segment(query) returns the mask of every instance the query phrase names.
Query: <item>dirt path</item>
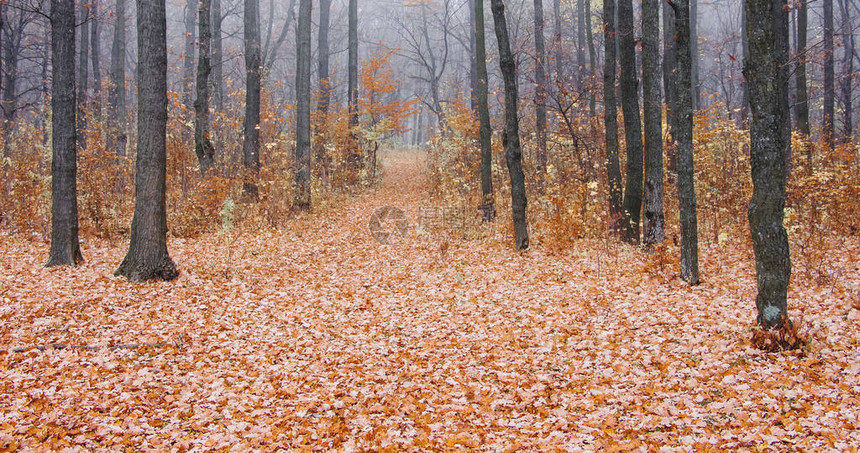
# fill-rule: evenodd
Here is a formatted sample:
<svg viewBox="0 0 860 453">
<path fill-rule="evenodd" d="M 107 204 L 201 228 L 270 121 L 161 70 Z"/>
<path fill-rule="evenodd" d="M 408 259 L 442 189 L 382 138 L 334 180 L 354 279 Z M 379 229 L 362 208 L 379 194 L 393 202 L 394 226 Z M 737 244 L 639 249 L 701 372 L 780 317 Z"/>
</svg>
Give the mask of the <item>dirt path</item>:
<svg viewBox="0 0 860 453">
<path fill-rule="evenodd" d="M 171 253 L 183 273 L 176 282 L 134 285 L 111 275 L 125 248 L 98 243 L 87 246 L 87 263 L 78 269 L 42 269 L 41 262 L 47 251 L 17 237 L 3 235 L 0 298 L 0 449 L 77 446 L 86 449 L 118 449 L 127 444 L 139 450 L 270 450 L 377 451 L 482 449 L 488 451 L 539 451 L 674 446 L 681 449 L 736 448 L 770 442 L 777 447 L 821 448 L 859 443 L 857 411 L 831 412 L 832 426 L 818 423 L 827 410 L 817 399 L 857 407 L 835 399 L 859 387 L 857 354 L 821 353 L 816 368 L 790 356 L 771 358 L 747 347 L 754 285 L 741 259 L 722 268 L 733 277 L 689 289 L 632 250 L 609 251 L 591 243 L 562 253 L 539 249 L 520 254 L 512 252 L 504 226 L 480 240 L 454 240 L 443 254 L 438 235 L 420 234 L 414 223 L 422 207 L 431 207 L 416 155 L 395 154 L 388 161 L 384 184 L 336 209 L 295 219 L 284 232 L 243 231 L 227 253 L 229 240 L 218 236 L 170 241 Z M 399 206 L 411 221 L 410 233 L 395 245 L 380 245 L 368 231 L 369 215 L 382 206 Z M 86 345 L 173 342 L 182 337 L 182 347 L 11 352 L 14 347 L 55 342 Z M 835 335 L 858 335 L 840 308 L 810 301 L 808 313 L 830 320 Z"/>
</svg>

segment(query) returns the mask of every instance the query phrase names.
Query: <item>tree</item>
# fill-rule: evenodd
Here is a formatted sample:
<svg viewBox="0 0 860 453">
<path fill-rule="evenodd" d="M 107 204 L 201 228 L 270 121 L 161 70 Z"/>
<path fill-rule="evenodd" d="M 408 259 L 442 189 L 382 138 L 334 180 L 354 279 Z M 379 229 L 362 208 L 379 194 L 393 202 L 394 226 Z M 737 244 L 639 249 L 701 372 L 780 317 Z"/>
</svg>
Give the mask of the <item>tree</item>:
<svg viewBox="0 0 860 453">
<path fill-rule="evenodd" d="M 841 91 L 840 101 L 842 106 L 843 117 L 842 126 L 842 140 L 847 143 L 851 143 L 853 132 L 853 110 L 852 85 L 854 74 L 854 59 L 856 58 L 854 48 L 855 43 L 852 18 L 850 13 L 851 5 L 847 0 L 839 0 L 838 2 L 840 9 L 842 34 L 842 38 L 844 47 L 842 64 L 843 66 L 843 74 L 840 85 Z"/>
<path fill-rule="evenodd" d="M 223 111 L 224 107 L 223 76 L 223 49 L 222 26 L 223 18 L 221 4 L 221 0 L 212 0 L 211 7 L 212 41 L 211 70 L 211 75 L 210 79 L 212 86 L 212 93 L 214 108 L 219 111 Z"/>
<path fill-rule="evenodd" d="M 676 65 L 675 70 L 675 90 L 673 95 L 676 107 L 675 126 L 675 136 L 678 153 L 678 175 L 677 179 L 681 236 L 681 277 L 691 285 L 699 284 L 698 255 L 698 241 L 696 203 L 694 182 L 693 131 L 694 100 L 692 74 L 693 59 L 691 41 L 689 0 L 674 0 L 671 4 L 674 10 L 675 50 Z"/>
<path fill-rule="evenodd" d="M 357 0 L 348 0 L 348 89 L 347 93 L 348 101 L 349 128 L 352 129 L 358 125 L 358 115 L 357 113 L 358 101 L 358 13 Z M 352 137 L 352 147 L 356 146 L 354 137 Z M 353 148 L 353 152 L 358 151 Z"/>
<path fill-rule="evenodd" d="M 320 5 L 318 37 L 318 71 L 320 95 L 320 99 L 318 108 L 324 117 L 327 114 L 329 106 L 331 94 L 331 86 L 329 66 L 330 54 L 329 36 L 330 22 L 330 14 L 331 0 L 320 0 Z"/>
<path fill-rule="evenodd" d="M 245 66 L 246 78 L 246 93 L 245 114 L 243 126 L 244 133 L 243 148 L 243 163 L 247 173 L 243 185 L 243 191 L 246 198 L 252 201 L 256 201 L 260 198 L 256 181 L 258 177 L 260 166 L 259 154 L 260 150 L 259 139 L 261 81 L 261 59 L 259 17 L 259 0 L 245 0 L 244 23 Z"/>
<path fill-rule="evenodd" d="M 99 95 L 101 90 L 100 45 L 100 30 L 99 25 L 98 0 L 91 0 L 91 8 L 92 16 L 90 29 L 91 35 L 90 42 L 93 86 L 93 96 L 96 103 L 100 102 Z M 101 108 L 97 103 L 95 108 Z"/>
<path fill-rule="evenodd" d="M 515 61 L 511 50 L 505 15 L 505 7 L 502 0 L 491 0 L 491 8 L 493 15 L 499 51 L 499 61 L 504 83 L 505 97 L 505 127 L 502 138 L 511 184 L 512 210 L 515 235 L 515 246 L 517 250 L 527 249 L 529 245 L 529 238 L 526 214 L 527 201 L 521 161 L 522 157 L 519 135 L 518 115 L 517 111 L 518 95 L 518 86 Z"/>
<path fill-rule="evenodd" d="M 674 152 L 672 143 L 674 142 L 675 114 L 676 109 L 673 96 L 674 88 L 675 52 L 674 54 L 675 41 L 674 18 L 674 12 L 668 1 L 662 2 L 663 22 L 663 87 L 667 114 L 668 144 L 670 148 L 666 151 L 670 159 L 669 168 L 674 169 L 671 156 Z"/>
<path fill-rule="evenodd" d="M 126 43 L 126 0 L 116 0 L 115 23 L 111 54 L 111 67 L 110 71 L 111 85 L 108 100 L 112 113 L 108 117 L 109 125 L 108 144 L 107 148 L 114 151 L 119 156 L 125 156 L 127 143 L 126 122 L 127 121 L 125 75 Z"/>
<path fill-rule="evenodd" d="M 487 71 L 483 0 L 474 0 L 475 40 L 475 53 L 477 77 L 477 105 L 479 124 L 479 135 L 481 158 L 481 181 L 483 221 L 490 222 L 494 220 L 496 216 L 492 175 L 492 163 L 491 132 L 488 102 L 488 80 Z"/>
<path fill-rule="evenodd" d="M 625 220 L 623 225 L 622 236 L 623 240 L 631 244 L 639 244 L 640 228 L 640 215 L 642 204 L 642 181 L 643 175 L 642 138 L 637 86 L 634 32 L 632 0 L 618 0 L 618 30 L 621 74 L 620 78 L 621 100 L 627 151 L 626 180 L 623 203 L 624 216 Z"/>
<path fill-rule="evenodd" d="M 546 89 L 545 58 L 543 0 L 534 0 L 535 52 L 535 101 L 536 123 L 535 133 L 537 142 L 537 172 L 539 190 L 543 191 L 546 181 L 547 152 L 546 133 L 547 122 L 546 103 Z"/>
<path fill-rule="evenodd" d="M 168 252 L 166 240 L 167 230 L 166 201 L 166 159 L 167 83 L 166 16 L 165 1 L 137 0 L 138 66 L 138 119 L 137 124 L 138 144 L 135 179 L 135 200 L 129 251 L 115 273 L 136 282 L 156 279 L 171 280 L 179 274 Z"/>
<path fill-rule="evenodd" d="M 294 199 L 295 208 L 306 211 L 311 209 L 310 152 L 310 110 L 311 88 L 311 28 L 312 0 L 300 0 L 297 33 L 297 52 L 296 87 L 297 107 L 296 130 L 296 191 Z"/>
<path fill-rule="evenodd" d="M 797 15 L 797 31 L 796 29 L 797 42 L 796 71 L 795 69 L 796 83 L 796 99 L 797 127 L 798 131 L 806 137 L 809 137 L 810 132 L 809 119 L 809 108 L 807 92 L 806 58 L 807 48 L 808 6 L 809 0 L 800 0 Z M 811 147 L 807 147 L 807 157 L 811 158 Z"/>
<path fill-rule="evenodd" d="M 834 65 L 833 6 L 833 0 L 823 0 L 823 20 L 824 32 L 823 43 L 824 57 L 823 70 L 824 74 L 823 101 L 823 113 L 822 136 L 832 151 L 834 143 L 833 133 L 835 94 Z"/>
<path fill-rule="evenodd" d="M 182 96 L 182 101 L 185 106 L 190 109 L 193 105 L 194 77 L 194 60 L 195 24 L 198 6 L 198 0 L 186 0 L 184 19 L 185 31 L 184 35 L 185 39 L 183 58 L 183 73 Z"/>
<path fill-rule="evenodd" d="M 89 57 L 89 39 L 90 35 L 89 28 L 91 3 L 86 3 L 82 2 L 80 8 L 80 45 L 79 60 L 77 68 L 78 72 L 77 89 L 77 99 L 78 107 L 77 112 L 78 144 L 82 149 L 86 149 L 86 105 L 88 101 Z"/>
<path fill-rule="evenodd" d="M 204 176 L 214 163 L 215 148 L 209 138 L 209 77 L 211 70 L 210 60 L 211 38 L 210 14 L 211 0 L 199 0 L 199 52 L 197 70 L 195 110 L 194 148 L 199 162 L 201 172 Z"/>
<path fill-rule="evenodd" d="M 76 174 L 77 176 L 76 127 L 75 121 L 76 109 L 75 72 L 75 27 L 74 0 L 51 0 L 51 38 L 53 77 L 51 102 L 52 110 L 52 189 L 51 244 L 47 266 L 66 265 L 76 265 L 83 261 L 79 243 Z"/>
<path fill-rule="evenodd" d="M 644 175 L 645 179 L 644 192 L 645 197 L 643 233 L 643 243 L 649 246 L 663 241 L 664 237 L 662 133 L 662 115 L 659 39 L 659 0 L 643 0 L 642 7 L 642 63 L 643 85 L 644 143 Z"/>
<path fill-rule="evenodd" d="M 750 129 L 750 158 L 753 186 L 753 192 L 748 211 L 748 215 L 755 256 L 758 292 L 756 299 L 758 325 L 765 329 L 781 328 L 791 324 L 787 316 L 787 296 L 791 267 L 787 234 L 783 224 L 785 200 L 786 170 L 786 155 L 791 147 L 787 131 L 790 125 L 789 112 L 783 109 L 788 97 L 788 46 L 786 0 L 745 0 L 745 6 L 748 22 L 749 57 L 744 63 L 744 74 L 749 85 L 751 114 Z"/>
<path fill-rule="evenodd" d="M 609 188 L 609 201 L 610 227 L 613 232 L 620 232 L 624 216 L 622 205 L 622 179 L 620 171 L 617 114 L 616 89 L 616 74 L 617 62 L 616 53 L 615 0 L 603 0 L 603 17 L 604 25 L 603 29 L 605 45 L 603 82 L 606 158 L 607 177 Z"/>
</svg>

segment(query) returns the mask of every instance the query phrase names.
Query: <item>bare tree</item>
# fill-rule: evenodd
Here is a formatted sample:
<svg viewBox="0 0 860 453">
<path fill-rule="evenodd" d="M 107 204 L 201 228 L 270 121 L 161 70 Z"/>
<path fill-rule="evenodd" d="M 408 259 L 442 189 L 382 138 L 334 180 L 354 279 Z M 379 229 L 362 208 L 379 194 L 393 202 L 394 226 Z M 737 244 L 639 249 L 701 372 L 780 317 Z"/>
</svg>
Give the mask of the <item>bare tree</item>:
<svg viewBox="0 0 860 453">
<path fill-rule="evenodd" d="M 194 103 L 195 112 L 194 147 L 200 167 L 201 172 L 204 176 L 214 163 L 215 157 L 215 149 L 209 137 L 209 78 L 211 70 L 210 58 L 211 40 L 210 12 L 211 0 L 199 0 L 199 52 L 197 68 L 196 93 L 196 99 Z"/>
<path fill-rule="evenodd" d="M 810 132 L 809 117 L 809 106 L 807 92 L 807 75 L 806 71 L 807 51 L 808 5 L 809 0 L 799 0 L 799 6 L 797 12 L 797 31 L 796 29 L 797 42 L 796 49 L 797 49 L 795 74 L 796 78 L 796 103 L 797 125 L 798 131 L 806 137 L 809 137 Z M 811 147 L 807 147 L 807 157 L 811 158 Z"/>
<path fill-rule="evenodd" d="M 787 314 L 787 296 L 791 267 L 787 234 L 783 224 L 785 200 L 786 168 L 786 156 L 790 148 L 787 131 L 790 125 L 789 113 L 783 108 L 788 98 L 788 26 L 785 0 L 745 0 L 745 7 L 748 21 L 749 57 L 744 64 L 744 73 L 749 84 L 751 113 L 750 132 L 750 157 L 753 185 L 753 194 L 749 205 L 748 216 L 755 255 L 758 293 L 756 299 L 758 325 L 766 329 L 779 328 L 790 324 Z"/>
<path fill-rule="evenodd" d="M 167 85 L 166 16 L 165 1 L 137 0 L 138 66 L 138 144 L 135 179 L 135 203 L 129 250 L 116 272 L 132 281 L 144 281 L 156 279 L 171 280 L 178 276 L 178 271 L 167 250 L 166 181 L 166 161 Z"/>
<path fill-rule="evenodd" d="M 311 141 L 310 136 L 311 69 L 311 30 L 312 0 L 300 0 L 297 33 L 296 86 L 297 106 L 296 129 L 296 192 L 294 198 L 294 205 L 296 209 L 306 211 L 311 209 L 310 152 Z"/>
<path fill-rule="evenodd" d="M 127 121 L 125 76 L 126 42 L 126 0 L 116 0 L 115 22 L 111 54 L 111 68 L 110 72 L 111 84 L 108 100 L 112 112 L 108 116 L 109 128 L 107 149 L 115 151 L 118 156 L 125 156 L 127 141 L 126 123 Z"/>
<path fill-rule="evenodd" d="M 660 54 L 659 49 L 659 0 L 642 0 L 642 59 L 644 134 L 644 175 L 645 179 L 644 192 L 645 197 L 643 232 L 643 243 L 650 246 L 664 241 L 663 187 L 663 172 L 661 80 L 659 65 Z"/>
<path fill-rule="evenodd" d="M 83 261 L 79 243 L 76 177 L 77 173 L 76 130 L 75 53 L 74 0 L 51 0 L 52 57 L 53 77 L 51 102 L 52 106 L 52 188 L 51 245 L 47 266 L 66 265 L 76 265 Z"/>
<path fill-rule="evenodd" d="M 642 203 L 642 185 L 643 171 L 642 148 L 642 137 L 637 86 L 633 16 L 632 0 L 618 0 L 618 30 L 621 74 L 620 78 L 621 100 L 627 151 L 626 180 L 623 204 L 625 220 L 622 231 L 622 239 L 631 244 L 638 244 L 640 239 L 640 218 Z"/>
<path fill-rule="evenodd" d="M 535 62 L 535 101 L 536 123 L 535 132 L 537 143 L 537 177 L 539 190 L 543 192 L 546 182 L 547 151 L 546 134 L 547 123 L 546 100 L 546 89 L 544 32 L 543 0 L 534 0 Z"/>
<path fill-rule="evenodd" d="M 833 0 L 823 0 L 823 22 L 824 32 L 823 43 L 824 57 L 823 70 L 824 74 L 823 101 L 823 113 L 822 136 L 832 151 L 834 144 L 834 140 L 835 92 L 834 59 L 834 34 L 833 11 Z"/>
<path fill-rule="evenodd" d="M 511 49 L 505 14 L 505 7 L 502 0 L 491 0 L 491 6 L 499 50 L 499 59 L 505 90 L 505 128 L 503 134 L 503 143 L 511 184 L 512 209 L 515 234 L 515 246 L 517 250 L 528 249 L 529 243 L 528 225 L 526 214 L 527 202 L 524 177 L 521 164 L 522 156 L 520 143 L 517 107 L 518 101 L 518 86 L 515 61 Z"/>
<path fill-rule="evenodd" d="M 616 71 L 617 67 L 616 48 L 616 28 L 615 23 L 616 7 L 615 0 L 603 0 L 603 30 L 605 43 L 603 85 L 607 177 L 609 188 L 609 199 L 610 227 L 613 232 L 620 232 L 624 214 L 622 206 L 623 193 L 622 188 L 622 179 L 620 171 L 616 92 Z"/>
<path fill-rule="evenodd" d="M 475 54 L 477 78 L 477 106 L 479 122 L 479 131 L 481 155 L 481 181 L 483 221 L 488 222 L 494 221 L 496 215 L 492 175 L 492 163 L 491 132 L 488 102 L 488 77 L 487 73 L 484 16 L 483 0 L 474 0 L 475 42 Z"/>
<path fill-rule="evenodd" d="M 195 29 L 195 23 L 197 19 L 198 0 L 187 0 L 185 5 L 184 24 L 185 25 L 183 63 L 182 100 L 183 104 L 189 109 L 193 107 L 195 45 L 196 36 Z"/>
<path fill-rule="evenodd" d="M 247 172 L 243 187 L 244 194 L 250 201 L 257 201 L 259 197 L 257 182 L 260 166 L 260 141 L 259 137 L 261 82 L 261 59 L 259 17 L 259 0 L 245 0 L 244 23 L 245 67 L 246 77 L 246 107 L 243 128 L 244 132 L 243 149 L 243 163 Z"/>
</svg>

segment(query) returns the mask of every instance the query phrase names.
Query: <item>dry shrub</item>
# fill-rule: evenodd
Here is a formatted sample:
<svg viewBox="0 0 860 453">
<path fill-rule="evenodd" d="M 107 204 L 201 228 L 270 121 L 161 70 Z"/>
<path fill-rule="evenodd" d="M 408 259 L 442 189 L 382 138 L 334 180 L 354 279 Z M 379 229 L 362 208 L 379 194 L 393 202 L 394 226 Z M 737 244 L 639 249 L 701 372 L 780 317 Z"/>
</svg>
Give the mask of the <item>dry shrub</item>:
<svg viewBox="0 0 860 453">
<path fill-rule="evenodd" d="M 779 327 L 770 329 L 764 329 L 758 326 L 753 327 L 752 332 L 751 343 L 753 347 L 768 352 L 779 352 L 802 349 L 806 345 L 809 336 L 807 332 L 803 331 L 784 314 Z"/>
</svg>

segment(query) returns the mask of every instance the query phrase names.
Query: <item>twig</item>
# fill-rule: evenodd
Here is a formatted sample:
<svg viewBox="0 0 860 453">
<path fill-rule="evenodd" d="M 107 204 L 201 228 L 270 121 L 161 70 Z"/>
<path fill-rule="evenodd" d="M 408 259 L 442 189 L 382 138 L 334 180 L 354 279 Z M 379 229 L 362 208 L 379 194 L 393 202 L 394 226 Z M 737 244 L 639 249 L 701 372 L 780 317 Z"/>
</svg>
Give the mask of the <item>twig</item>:
<svg viewBox="0 0 860 453">
<path fill-rule="evenodd" d="M 49 349 L 58 350 L 69 349 L 92 350 L 98 350 L 102 348 L 101 346 L 79 345 L 75 345 L 60 343 L 50 343 L 46 345 L 38 345 L 12 348 L 11 352 L 17 353 L 26 352 L 33 349 L 45 352 Z M 182 334 L 179 334 L 176 341 L 172 342 L 146 343 L 129 343 L 110 346 L 105 348 L 109 350 L 130 349 L 135 349 L 143 347 L 151 347 L 155 348 L 164 347 L 175 345 L 178 349 L 182 349 L 183 345 L 188 344 L 184 340 Z"/>
</svg>

